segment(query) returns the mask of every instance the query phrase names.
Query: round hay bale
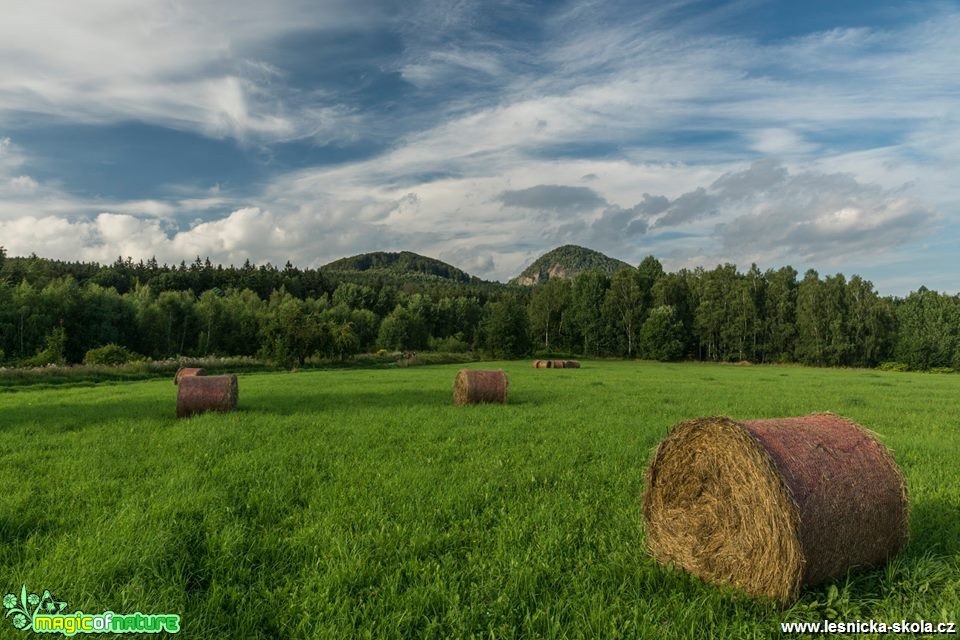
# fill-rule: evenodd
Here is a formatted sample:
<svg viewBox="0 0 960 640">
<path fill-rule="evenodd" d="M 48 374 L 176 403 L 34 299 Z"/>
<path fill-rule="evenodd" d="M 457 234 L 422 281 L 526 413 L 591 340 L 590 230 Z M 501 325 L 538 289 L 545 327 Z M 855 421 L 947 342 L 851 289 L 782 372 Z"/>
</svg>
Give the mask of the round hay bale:
<svg viewBox="0 0 960 640">
<path fill-rule="evenodd" d="M 503 370 L 477 370 L 463 369 L 458 372 L 454 382 L 453 393 L 453 404 L 458 405 L 485 403 L 499 403 L 503 404 L 507 403 L 508 387 L 508 378 Z"/>
<path fill-rule="evenodd" d="M 566 364 L 565 366 L 566 361 L 562 360 L 552 360 L 551 363 L 552 368 L 565 368 Z"/>
<path fill-rule="evenodd" d="M 178 387 L 176 413 L 178 418 L 188 417 L 192 415 L 209 411 L 229 412 L 235 408 L 238 400 L 238 385 L 236 375 L 220 375 L 216 376 L 190 376 L 181 379 Z"/>
<path fill-rule="evenodd" d="M 582 364 L 578 361 L 574 360 L 565 360 L 564 363 L 564 368 L 580 368 Z"/>
<path fill-rule="evenodd" d="M 699 418 L 678 424 L 658 446 L 647 472 L 643 507 L 647 544 L 654 558 L 663 563 L 672 563 L 709 582 L 734 585 L 753 595 L 767 596 L 788 604 L 797 597 L 802 586 L 814 585 L 845 575 L 850 568 L 878 566 L 904 546 L 908 532 L 908 507 L 904 477 L 888 450 L 866 429 L 844 418 L 828 413 L 802 417 L 738 422 L 722 417 Z"/>
<path fill-rule="evenodd" d="M 549 365 L 549 361 L 543 360 L 533 360 L 531 364 L 533 368 L 547 368 Z"/>
<path fill-rule="evenodd" d="M 181 379 L 185 377 L 196 376 L 206 376 L 206 370 L 202 368 L 180 367 L 176 372 L 173 384 L 178 385 Z"/>
</svg>

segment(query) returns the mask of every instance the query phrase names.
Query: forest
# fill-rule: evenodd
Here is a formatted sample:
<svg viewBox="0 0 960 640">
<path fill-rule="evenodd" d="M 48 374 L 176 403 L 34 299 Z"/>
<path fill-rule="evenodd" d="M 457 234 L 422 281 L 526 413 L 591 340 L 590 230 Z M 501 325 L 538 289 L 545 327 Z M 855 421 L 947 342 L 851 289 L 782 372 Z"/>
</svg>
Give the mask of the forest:
<svg viewBox="0 0 960 640">
<path fill-rule="evenodd" d="M 482 353 L 507 359 L 548 352 L 603 357 L 767 363 L 793 362 L 820 366 L 891 367 L 925 370 L 960 369 L 960 298 L 920 288 L 903 298 L 878 295 L 872 283 L 858 276 L 801 274 L 789 266 L 762 271 L 752 264 L 745 272 L 730 264 L 667 273 L 654 256 L 610 274 L 597 270 L 584 271 L 571 279 L 552 279 L 533 288 L 419 272 L 378 269 L 300 269 L 289 263 L 281 268 L 270 265 L 216 266 L 206 259 L 173 266 L 121 258 L 111 265 L 6 256 L 0 247 L 0 363 L 6 366 L 117 362 L 138 358 L 160 359 L 181 356 L 252 356 L 284 366 L 300 366 L 312 358 L 343 358 L 384 349 Z"/>
</svg>

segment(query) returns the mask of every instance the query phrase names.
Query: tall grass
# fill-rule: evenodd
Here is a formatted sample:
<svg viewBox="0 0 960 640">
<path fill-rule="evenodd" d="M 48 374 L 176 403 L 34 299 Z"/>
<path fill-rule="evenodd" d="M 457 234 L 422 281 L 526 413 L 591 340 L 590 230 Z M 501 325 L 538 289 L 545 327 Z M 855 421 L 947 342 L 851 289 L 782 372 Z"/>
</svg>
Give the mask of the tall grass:
<svg viewBox="0 0 960 640">
<path fill-rule="evenodd" d="M 582 369 L 534 370 L 525 361 L 472 365 L 505 368 L 510 377 L 510 405 L 452 407 L 453 366 L 241 374 L 239 412 L 177 421 L 174 415 L 174 387 L 166 380 L 0 395 L 0 591 L 49 589 L 74 611 L 167 612 L 183 615 L 184 638 L 749 638 L 775 638 L 783 620 L 959 620 L 960 610 L 959 378 L 908 373 L 587 361 Z M 651 450 L 672 424 L 689 417 L 720 414 L 738 418 L 785 416 L 828 410 L 848 416 L 879 433 L 906 473 L 911 501 L 911 542 L 896 562 L 809 590 L 788 610 L 704 584 L 678 571 L 658 566 L 645 554 L 639 504 L 643 472 Z M 0 619 L 0 638 L 13 629 Z"/>
</svg>

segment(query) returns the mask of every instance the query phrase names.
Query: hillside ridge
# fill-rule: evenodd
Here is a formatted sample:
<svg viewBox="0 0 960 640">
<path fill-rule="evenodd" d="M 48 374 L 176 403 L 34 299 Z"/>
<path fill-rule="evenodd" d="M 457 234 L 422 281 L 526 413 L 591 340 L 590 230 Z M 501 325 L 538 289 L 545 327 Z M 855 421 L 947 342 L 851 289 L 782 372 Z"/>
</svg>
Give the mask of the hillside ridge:
<svg viewBox="0 0 960 640">
<path fill-rule="evenodd" d="M 400 275 L 413 273 L 439 277 L 459 282 L 469 282 L 474 279 L 471 275 L 456 267 L 440 260 L 409 251 L 390 252 L 382 251 L 378 251 L 359 254 L 335 260 L 319 268 L 325 271 L 365 271 L 378 270 Z"/>
<path fill-rule="evenodd" d="M 542 255 L 509 283 L 525 286 L 534 286 L 555 278 L 561 278 L 572 279 L 582 272 L 597 269 L 611 274 L 622 268 L 632 266 L 627 263 L 586 247 L 568 244 L 556 248 Z"/>
</svg>

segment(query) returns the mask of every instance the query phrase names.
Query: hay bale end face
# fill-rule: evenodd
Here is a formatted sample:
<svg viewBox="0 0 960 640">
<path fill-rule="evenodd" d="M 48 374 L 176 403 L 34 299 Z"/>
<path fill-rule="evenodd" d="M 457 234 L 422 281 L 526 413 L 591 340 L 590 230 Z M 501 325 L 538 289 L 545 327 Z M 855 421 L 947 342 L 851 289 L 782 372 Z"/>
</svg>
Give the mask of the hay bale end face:
<svg viewBox="0 0 960 640">
<path fill-rule="evenodd" d="M 533 360 L 531 364 L 533 368 L 549 368 L 549 361 L 543 360 Z"/>
<path fill-rule="evenodd" d="M 453 390 L 453 404 L 458 405 L 485 403 L 498 403 L 503 404 L 507 403 L 508 385 L 508 379 L 506 373 L 501 370 L 479 370 L 461 369 L 455 378 Z"/>
<path fill-rule="evenodd" d="M 647 544 L 654 558 L 663 563 L 672 563 L 711 583 L 735 585 L 752 595 L 765 596 L 787 603 L 797 598 L 800 589 L 846 575 L 851 568 L 880 566 L 906 543 L 908 506 L 904 478 L 888 450 L 866 429 L 846 419 L 829 413 L 802 417 L 738 422 L 722 417 L 696 419 L 678 424 L 659 445 L 647 472 L 643 507 Z"/>
<path fill-rule="evenodd" d="M 176 411 L 178 418 L 188 417 L 193 415 L 210 411 L 228 412 L 235 409 L 238 399 L 238 385 L 236 375 L 221 375 L 217 376 L 190 376 L 181 379 L 178 388 Z"/>
<path fill-rule="evenodd" d="M 181 367 L 176 372 L 173 384 L 178 385 L 181 379 L 185 377 L 198 376 L 206 376 L 206 371 L 202 368 Z"/>
</svg>

